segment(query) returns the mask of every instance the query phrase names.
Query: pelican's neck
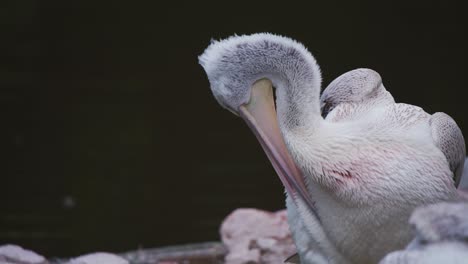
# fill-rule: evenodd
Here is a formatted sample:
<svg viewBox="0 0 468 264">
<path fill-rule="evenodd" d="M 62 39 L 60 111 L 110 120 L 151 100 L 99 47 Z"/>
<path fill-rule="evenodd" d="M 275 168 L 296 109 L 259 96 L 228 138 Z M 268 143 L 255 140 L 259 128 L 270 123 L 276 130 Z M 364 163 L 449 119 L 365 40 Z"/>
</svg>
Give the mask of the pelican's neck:
<svg viewBox="0 0 468 264">
<path fill-rule="evenodd" d="M 313 83 L 276 82 L 273 79 L 273 83 L 276 88 L 276 103 L 279 126 L 283 133 L 287 132 L 302 131 L 306 130 L 310 136 L 310 134 L 315 132 L 321 122 L 323 122 L 320 111 L 320 86 Z"/>
</svg>

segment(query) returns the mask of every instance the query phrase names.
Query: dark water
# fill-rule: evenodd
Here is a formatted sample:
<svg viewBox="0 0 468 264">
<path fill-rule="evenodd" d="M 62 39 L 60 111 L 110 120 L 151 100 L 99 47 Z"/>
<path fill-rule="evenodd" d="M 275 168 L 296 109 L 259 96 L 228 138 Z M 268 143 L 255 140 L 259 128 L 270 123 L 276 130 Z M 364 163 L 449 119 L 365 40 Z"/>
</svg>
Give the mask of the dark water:
<svg viewBox="0 0 468 264">
<path fill-rule="evenodd" d="M 315 55 L 322 68 L 325 85 L 340 74 L 357 67 L 372 67 L 383 76 L 385 85 L 398 101 L 419 105 L 429 112 L 443 111 L 451 115 L 464 131 L 468 130 L 465 114 L 466 100 L 461 94 L 467 83 L 467 19 L 461 6 L 449 2 L 396 5 L 375 5 L 321 1 L 307 6 L 233 3 L 206 5 L 178 3 L 162 5 L 152 1 L 137 4 L 125 1 L 24 1 L 6 3 L 0 14 L 2 34 L 1 48 L 0 109 L 2 125 L 0 131 L 2 155 L 0 201 L 0 243 L 16 243 L 50 256 L 65 256 L 100 250 L 116 251 L 219 239 L 217 229 L 222 219 L 236 207 L 256 207 L 274 211 L 285 206 L 282 187 L 256 141 L 241 120 L 220 108 L 210 94 L 206 77 L 196 58 L 212 39 L 237 34 L 266 31 L 287 35 L 303 42 Z"/>
</svg>

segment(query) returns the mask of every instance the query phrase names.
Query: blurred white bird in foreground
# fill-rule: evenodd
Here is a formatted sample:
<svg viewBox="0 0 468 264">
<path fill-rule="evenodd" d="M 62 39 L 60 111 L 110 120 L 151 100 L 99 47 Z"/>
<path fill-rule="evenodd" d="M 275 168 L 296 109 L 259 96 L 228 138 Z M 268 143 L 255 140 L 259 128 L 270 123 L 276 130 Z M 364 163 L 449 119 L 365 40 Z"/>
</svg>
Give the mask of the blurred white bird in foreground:
<svg viewBox="0 0 468 264">
<path fill-rule="evenodd" d="M 407 246 L 406 250 L 398 251 L 392 253 L 386 256 L 379 264 L 464 264 L 468 263 L 468 203 L 440 203 L 419 208 L 415 210 L 410 219 L 411 225 L 415 228 L 416 234 L 416 238 Z"/>
<path fill-rule="evenodd" d="M 443 201 L 454 201 L 459 199 L 454 182 L 458 183 L 463 169 L 465 154 L 464 139 L 456 123 L 446 114 L 438 113 L 431 115 L 416 106 L 395 102 L 390 93 L 386 91 L 379 74 L 369 69 L 359 69 L 344 74 L 331 83 L 320 98 L 321 74 L 315 59 L 303 45 L 291 39 L 270 34 L 255 34 L 248 36 L 236 36 L 212 43 L 199 58 L 200 63 L 206 71 L 214 96 L 222 106 L 245 120 L 260 142 L 287 191 L 288 220 L 302 263 L 376 263 L 389 252 L 403 248 L 411 239 L 411 231 L 407 221 L 412 211 L 418 206 Z M 423 91 L 424 87 L 407 87 Z M 276 103 L 273 96 L 273 86 L 276 93 Z"/>
</svg>

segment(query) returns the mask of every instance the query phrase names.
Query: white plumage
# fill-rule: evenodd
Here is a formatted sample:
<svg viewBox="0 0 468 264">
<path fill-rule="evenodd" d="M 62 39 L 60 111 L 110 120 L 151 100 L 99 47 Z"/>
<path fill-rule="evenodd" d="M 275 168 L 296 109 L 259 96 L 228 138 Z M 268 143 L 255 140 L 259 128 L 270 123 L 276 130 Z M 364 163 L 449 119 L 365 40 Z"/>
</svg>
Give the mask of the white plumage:
<svg viewBox="0 0 468 264">
<path fill-rule="evenodd" d="M 393 97 L 386 91 L 378 74 L 372 70 L 360 69 L 346 73 L 331 83 L 320 98 L 320 70 L 314 58 L 303 45 L 287 38 L 269 34 L 255 34 L 248 36 L 235 36 L 222 41 L 212 43 L 200 57 L 200 62 L 207 73 L 214 96 L 222 106 L 243 117 L 245 107 L 256 107 L 257 97 L 254 93 L 254 88 L 259 80 L 267 78 L 276 89 L 276 117 L 281 135 L 293 160 L 303 175 L 291 187 L 284 182 L 288 192 L 287 205 L 289 221 L 302 263 L 315 263 L 320 259 L 332 263 L 376 263 L 387 253 L 404 247 L 411 240 L 411 233 L 407 221 L 411 212 L 418 206 L 441 201 L 451 201 L 459 199 L 452 177 L 460 174 L 465 155 L 463 136 L 453 120 L 448 116 L 442 113 L 431 116 L 418 107 L 394 102 Z M 284 173 L 267 143 L 262 138 L 269 133 L 258 132 L 258 127 L 265 126 L 257 114 L 258 124 L 250 119 L 249 124 L 257 135 L 280 175 Z M 305 186 L 308 197 L 301 196 L 301 186 Z M 305 202 L 305 198 L 312 198 L 313 204 Z"/>
</svg>

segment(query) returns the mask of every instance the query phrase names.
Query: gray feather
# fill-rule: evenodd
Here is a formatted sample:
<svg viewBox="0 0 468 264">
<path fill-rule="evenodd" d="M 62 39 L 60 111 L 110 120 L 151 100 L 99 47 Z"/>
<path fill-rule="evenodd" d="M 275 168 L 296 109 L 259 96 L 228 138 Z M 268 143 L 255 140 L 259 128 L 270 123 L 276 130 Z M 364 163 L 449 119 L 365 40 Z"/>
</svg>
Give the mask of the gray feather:
<svg viewBox="0 0 468 264">
<path fill-rule="evenodd" d="M 458 189 L 463 190 L 464 190 L 468 191 L 468 158 L 465 159 L 464 167 L 460 181 L 458 188 Z"/>
<path fill-rule="evenodd" d="M 360 68 L 345 73 L 333 80 L 322 93 L 321 98 L 321 105 L 322 115 L 324 118 L 333 110 L 341 104 L 349 104 L 366 103 L 371 110 L 373 104 L 370 102 L 379 103 L 394 103 L 393 97 L 387 92 L 383 85 L 381 76 L 373 70 L 364 68 Z M 348 119 L 350 113 L 341 112 L 339 115 L 339 119 Z M 337 122 L 336 117 L 327 119 L 328 120 L 332 119 Z"/>
<path fill-rule="evenodd" d="M 430 122 L 431 130 L 433 139 L 436 145 L 442 152 L 445 156 L 454 175 L 455 186 L 459 185 L 464 168 L 464 164 L 466 156 L 465 141 L 460 129 L 451 117 L 444 113 L 439 112 L 432 115 Z"/>
</svg>

